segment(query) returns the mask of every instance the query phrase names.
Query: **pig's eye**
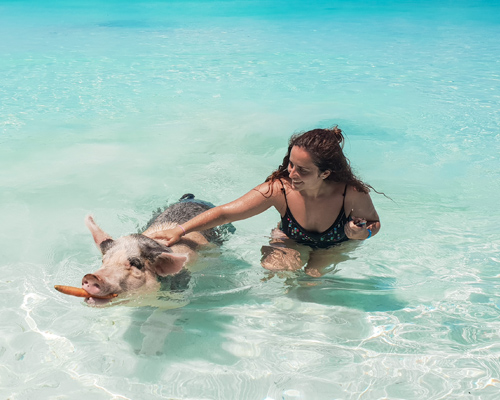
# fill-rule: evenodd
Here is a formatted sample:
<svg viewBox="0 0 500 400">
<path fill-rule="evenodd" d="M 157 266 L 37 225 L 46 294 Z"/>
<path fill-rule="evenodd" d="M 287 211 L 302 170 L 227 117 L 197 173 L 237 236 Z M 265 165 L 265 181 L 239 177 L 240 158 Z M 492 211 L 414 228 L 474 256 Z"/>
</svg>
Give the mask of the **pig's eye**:
<svg viewBox="0 0 500 400">
<path fill-rule="evenodd" d="M 144 265 L 142 261 L 140 259 L 136 258 L 130 258 L 129 261 L 130 265 L 140 270 L 144 267 Z"/>
</svg>

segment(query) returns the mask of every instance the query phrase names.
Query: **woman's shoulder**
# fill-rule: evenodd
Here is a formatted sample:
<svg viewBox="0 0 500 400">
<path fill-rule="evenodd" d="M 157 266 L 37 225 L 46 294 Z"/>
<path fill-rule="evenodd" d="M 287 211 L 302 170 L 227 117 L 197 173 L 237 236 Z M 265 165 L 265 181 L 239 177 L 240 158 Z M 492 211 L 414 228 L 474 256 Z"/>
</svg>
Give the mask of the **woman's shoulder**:
<svg viewBox="0 0 500 400">
<path fill-rule="evenodd" d="M 371 196 L 370 196 L 369 192 L 364 192 L 358 188 L 352 185 L 348 184 L 346 189 L 345 202 L 346 206 L 350 208 L 354 208 L 361 207 L 372 204 Z"/>
<path fill-rule="evenodd" d="M 360 189 L 353 185 L 349 184 L 347 184 L 345 190 L 345 198 L 346 200 L 350 200 L 355 202 L 367 196 L 369 197 L 370 196 L 366 193 L 362 192 Z"/>
<path fill-rule="evenodd" d="M 290 186 L 290 182 L 285 178 L 276 179 L 267 181 L 261 184 L 253 189 L 256 190 L 266 197 L 271 198 L 281 197 L 284 189 L 287 193 Z"/>
<path fill-rule="evenodd" d="M 358 187 L 357 187 L 354 185 L 348 183 L 347 185 L 346 183 L 346 195 L 349 195 L 355 197 L 364 197 L 368 196 L 369 198 L 369 192 L 364 191 Z"/>
</svg>

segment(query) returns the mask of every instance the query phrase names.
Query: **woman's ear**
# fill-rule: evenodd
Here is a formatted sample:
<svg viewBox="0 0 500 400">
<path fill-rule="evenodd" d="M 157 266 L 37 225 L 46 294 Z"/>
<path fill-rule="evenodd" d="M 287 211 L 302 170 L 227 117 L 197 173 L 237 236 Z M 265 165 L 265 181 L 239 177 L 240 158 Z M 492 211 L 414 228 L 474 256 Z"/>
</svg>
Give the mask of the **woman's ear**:
<svg viewBox="0 0 500 400">
<path fill-rule="evenodd" d="M 331 173 L 330 169 L 325 171 L 320 174 L 320 176 L 322 179 L 326 179 Z"/>
</svg>

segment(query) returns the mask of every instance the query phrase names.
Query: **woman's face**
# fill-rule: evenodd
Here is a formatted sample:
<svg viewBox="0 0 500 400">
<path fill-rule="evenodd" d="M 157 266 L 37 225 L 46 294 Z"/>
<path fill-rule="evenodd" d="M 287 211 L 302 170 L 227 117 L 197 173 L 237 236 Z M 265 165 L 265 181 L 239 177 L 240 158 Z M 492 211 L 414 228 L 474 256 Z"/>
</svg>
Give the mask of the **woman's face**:
<svg viewBox="0 0 500 400">
<path fill-rule="evenodd" d="M 320 186 L 323 180 L 329 175 L 329 170 L 321 173 L 317 166 L 314 164 L 310 155 L 306 150 L 300 147 L 294 146 L 291 150 L 289 159 L 288 170 L 292 184 L 292 188 L 296 190 L 313 189 Z"/>
</svg>

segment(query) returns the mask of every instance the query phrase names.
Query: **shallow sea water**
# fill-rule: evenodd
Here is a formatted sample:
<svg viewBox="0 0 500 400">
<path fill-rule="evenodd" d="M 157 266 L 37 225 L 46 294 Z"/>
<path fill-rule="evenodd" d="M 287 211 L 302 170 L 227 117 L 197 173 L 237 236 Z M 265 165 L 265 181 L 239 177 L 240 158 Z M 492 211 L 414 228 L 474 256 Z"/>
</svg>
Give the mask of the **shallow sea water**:
<svg viewBox="0 0 500 400">
<path fill-rule="evenodd" d="M 1 273 L 0 398 L 13 400 L 36 399 L 499 399 L 500 395 L 500 248 L 498 199 L 500 195 L 500 41 L 499 4 L 493 1 L 396 2 L 340 1 L 109 1 L 38 1 L 0 1 L 0 213 Z M 83 275 L 99 267 L 99 254 L 82 220 L 89 213 L 113 237 L 135 232 L 148 221 L 153 211 L 190 192 L 217 205 L 232 200 L 258 184 L 280 164 L 292 132 L 338 124 L 348 136 L 345 150 L 360 177 L 393 199 L 371 195 L 383 222 L 380 234 L 348 253 L 336 272 L 317 279 L 298 274 L 293 282 L 283 277 L 270 277 L 260 266 L 260 248 L 279 219 L 275 210 L 236 224 L 237 232 L 223 245 L 220 255 L 205 254 L 206 268 L 196 272 L 185 295 L 149 305 L 146 298 L 105 308 L 89 308 L 82 301 L 54 292 L 54 284 L 78 285 Z"/>
</svg>

